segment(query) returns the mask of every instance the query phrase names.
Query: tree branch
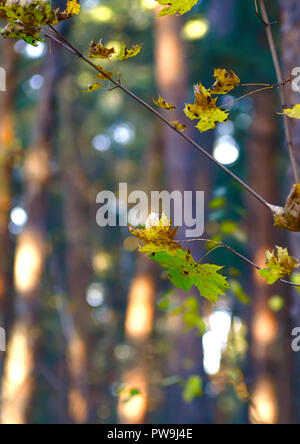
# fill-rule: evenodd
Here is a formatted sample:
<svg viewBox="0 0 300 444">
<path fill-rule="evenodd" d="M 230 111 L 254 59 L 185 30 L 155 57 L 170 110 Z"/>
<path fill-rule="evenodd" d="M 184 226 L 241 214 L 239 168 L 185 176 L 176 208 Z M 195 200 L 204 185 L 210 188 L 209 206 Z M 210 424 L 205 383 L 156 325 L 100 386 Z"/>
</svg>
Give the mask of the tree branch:
<svg viewBox="0 0 300 444">
<path fill-rule="evenodd" d="M 76 55 L 86 63 L 113 83 L 113 84 L 124 92 L 153 114 L 189 143 L 220 168 L 234 180 L 238 183 L 256 199 L 273 212 L 274 206 L 269 203 L 246 183 L 218 161 L 209 153 L 188 136 L 180 131 L 160 113 L 150 105 L 137 96 L 135 94 L 120 83 L 110 77 L 82 53 L 75 47 L 53 27 L 49 26 L 55 34 L 49 32 L 45 34 L 47 38 L 54 41 L 72 53 Z"/>
<path fill-rule="evenodd" d="M 238 252 L 228 245 L 221 241 L 216 241 L 211 239 L 201 238 L 196 238 L 192 239 L 187 239 L 177 241 L 180 242 L 193 242 L 197 241 L 204 242 L 211 242 L 215 244 L 219 247 L 222 247 L 226 249 L 232 253 L 237 256 L 250 265 L 258 270 L 261 270 L 262 268 L 246 257 L 240 253 Z M 300 284 L 298 284 L 282 279 L 280 279 L 280 283 L 281 282 L 288 285 L 296 287 L 300 287 Z M 214 247 L 213 250 L 215 249 Z"/>
</svg>

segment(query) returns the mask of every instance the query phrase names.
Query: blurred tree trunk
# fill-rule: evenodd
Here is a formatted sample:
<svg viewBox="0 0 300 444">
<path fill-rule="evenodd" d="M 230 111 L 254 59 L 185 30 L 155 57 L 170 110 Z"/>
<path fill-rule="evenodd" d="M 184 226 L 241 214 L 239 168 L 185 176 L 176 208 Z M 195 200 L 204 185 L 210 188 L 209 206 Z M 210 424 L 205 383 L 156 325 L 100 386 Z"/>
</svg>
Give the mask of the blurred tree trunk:
<svg viewBox="0 0 300 444">
<path fill-rule="evenodd" d="M 2 55 L 1 62 L 6 74 L 6 92 L 0 92 L 1 97 L 0 108 L 0 327 L 5 328 L 7 334 L 11 318 L 11 309 L 13 304 L 12 291 L 12 278 L 11 274 L 12 262 L 12 257 L 9 237 L 9 224 L 12 196 L 12 171 L 14 159 L 14 104 L 14 100 L 16 85 L 16 75 L 18 54 L 14 51 L 14 41 L 5 40 L 1 42 Z M 4 355 L 0 354 L 0 379 L 2 376 Z"/>
<path fill-rule="evenodd" d="M 158 87 L 158 92 L 169 102 L 175 105 L 178 109 L 166 116 L 171 120 L 184 121 L 183 108 L 188 96 L 188 81 L 187 64 L 185 58 L 186 51 L 181 36 L 182 18 L 174 16 L 169 16 L 156 19 L 155 28 L 155 52 L 156 76 Z M 164 163 L 167 189 L 171 192 L 175 190 L 184 191 L 194 191 L 196 184 L 198 190 L 209 191 L 209 171 L 205 158 L 197 153 L 174 132 L 169 128 L 163 125 L 163 130 Z M 171 345 L 171 352 L 167 358 L 168 376 L 180 376 L 186 378 L 190 373 L 203 376 L 202 341 L 194 332 L 183 334 L 183 325 L 176 319 L 172 318 L 168 320 Z M 187 405 L 183 400 L 181 387 L 177 386 L 168 387 L 166 391 L 165 422 L 170 423 L 203 423 L 205 413 L 202 407 L 203 400 L 197 400 Z M 211 135 L 202 137 L 197 134 L 199 143 L 207 147 L 211 145 Z M 199 245 L 191 245 L 192 253 L 196 256 L 200 256 Z M 180 227 L 178 234 L 179 238 L 185 238 L 184 227 Z M 179 299 L 185 298 L 187 294 L 179 291 L 175 293 Z M 206 411 L 209 417 L 208 407 Z"/>
<path fill-rule="evenodd" d="M 72 77 L 67 76 L 62 86 L 63 103 L 64 107 L 62 111 L 63 121 L 63 148 L 61 156 L 63 168 L 64 210 L 65 231 L 67 247 L 67 285 L 69 297 L 70 312 L 72 319 L 72 327 L 69 331 L 68 344 L 68 365 L 70 377 L 69 414 L 74 423 L 82 424 L 88 421 L 90 411 L 89 374 L 89 334 L 88 327 L 90 319 L 90 310 L 86 301 L 86 292 L 92 276 L 90 246 L 89 240 L 90 226 L 89 183 L 81 166 L 81 161 L 76 140 L 77 129 L 80 124 L 76 119 L 76 113 L 74 113 L 74 103 L 72 99 L 72 90 L 73 86 Z"/>
<path fill-rule="evenodd" d="M 125 424 L 135 423 L 136 424 L 142 424 L 146 422 L 147 410 L 149 403 L 149 384 L 150 374 L 153 369 L 153 365 L 150 365 L 149 357 L 151 345 L 151 336 L 153 329 L 156 303 L 156 299 L 158 272 L 158 268 L 156 264 L 143 254 L 138 253 L 137 257 L 136 272 L 131 283 L 128 296 L 125 325 L 125 331 L 126 339 L 134 349 L 133 358 L 124 372 L 122 378 L 122 384 L 130 390 L 130 388 L 138 388 L 141 393 L 131 401 L 123 402 L 127 395 L 126 390 L 120 398 L 118 412 L 119 410 L 119 422 Z M 155 121 L 155 131 L 146 154 L 145 163 L 147 166 L 143 178 L 143 189 L 149 196 L 151 191 L 159 189 L 161 166 L 161 130 Z"/>
<path fill-rule="evenodd" d="M 269 300 L 275 293 L 274 287 L 267 285 L 264 279 L 260 278 L 256 270 L 253 270 L 252 292 L 251 347 L 251 354 L 254 378 L 254 384 L 252 388 L 252 396 L 255 408 L 251 408 L 250 419 L 267 423 L 284 423 L 290 421 L 290 369 L 289 350 L 285 346 L 285 341 L 288 324 L 288 317 L 286 308 L 281 314 L 279 319 L 269 306 Z M 250 137 L 247 156 L 249 168 L 250 184 L 255 189 L 270 202 L 278 202 L 276 168 L 276 146 L 278 146 L 278 138 L 276 120 L 276 106 L 275 97 L 269 93 L 264 93 L 255 96 L 254 101 L 255 112 Z M 263 267 L 265 263 L 265 253 L 267 249 L 273 249 L 278 243 L 278 230 L 273 228 L 272 215 L 255 200 L 249 198 L 248 202 L 249 212 L 250 243 L 254 253 L 254 262 Z"/>
<path fill-rule="evenodd" d="M 290 0 L 288 1 L 280 0 L 281 14 L 282 51 L 282 58 L 284 66 L 284 78 L 290 77 L 294 68 L 300 66 L 300 3 L 296 0 Z M 300 406 L 299 402 L 300 396 L 300 384 L 299 380 L 300 366 L 300 353 L 293 353 L 294 371 L 294 376 L 292 381 L 293 393 L 293 402 L 292 406 L 296 423 L 300 422 Z M 295 119 L 290 119 L 289 123 L 291 127 L 293 143 L 297 160 L 298 168 L 300 171 L 300 122 Z M 299 292 L 295 289 L 292 293 L 292 301 L 291 312 L 292 328 L 300 326 L 300 307 Z M 300 233 L 291 233 L 289 237 L 291 252 L 295 257 L 300 258 Z M 288 99 L 287 106 L 298 104 L 300 96 L 298 92 L 292 90 L 290 83 L 286 87 L 286 91 Z M 287 187 L 286 194 L 288 194 L 290 188 L 293 183 L 290 170 L 290 179 Z M 291 335 L 287 345 L 290 349 Z M 300 88 L 299 80 L 296 85 Z"/>
<path fill-rule="evenodd" d="M 45 60 L 43 69 L 44 85 L 36 116 L 36 134 L 35 139 L 26 156 L 24 168 L 25 172 L 25 185 L 24 198 L 29 221 L 18 239 L 15 262 L 14 277 L 17 294 L 15 319 L 9 343 L 3 385 L 3 402 L 1 418 L 3 424 L 23 424 L 29 422 L 31 400 L 33 396 L 35 364 L 39 340 L 38 317 L 42 287 L 42 277 L 47 255 L 47 220 L 46 208 L 48 184 L 51 177 L 51 170 L 50 163 L 52 152 L 52 135 L 55 123 L 55 91 L 60 74 L 61 50 L 53 45 Z"/>
</svg>

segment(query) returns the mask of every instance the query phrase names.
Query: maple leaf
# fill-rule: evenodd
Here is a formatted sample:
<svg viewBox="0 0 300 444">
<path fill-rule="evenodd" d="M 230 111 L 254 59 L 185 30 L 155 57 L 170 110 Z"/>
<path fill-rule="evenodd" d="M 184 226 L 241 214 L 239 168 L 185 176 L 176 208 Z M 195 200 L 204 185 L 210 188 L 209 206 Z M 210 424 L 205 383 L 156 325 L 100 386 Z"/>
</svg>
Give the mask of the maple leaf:
<svg viewBox="0 0 300 444">
<path fill-rule="evenodd" d="M 144 246 L 140 247 L 140 252 L 150 253 L 149 257 L 153 260 L 161 265 L 167 272 L 172 283 L 178 288 L 188 291 L 195 285 L 203 297 L 214 303 L 218 300 L 219 295 L 223 294 L 230 287 L 225 277 L 218 273 L 223 267 L 211 264 L 202 264 L 195 262 L 189 251 L 184 249 L 174 240 L 177 233 L 177 228 L 172 228 L 170 220 L 163 214 L 160 220 L 158 215 L 152 213 L 147 220 L 145 228 L 137 228 L 129 226 L 129 231 L 135 236 L 143 242 Z"/>
<path fill-rule="evenodd" d="M 176 249 L 178 250 L 153 252 L 149 257 L 162 266 L 168 274 L 171 281 L 175 287 L 185 290 L 186 292 L 190 291 L 193 286 L 197 287 L 201 295 L 201 296 L 214 303 L 217 302 L 219 295 L 223 295 L 228 288 L 229 290 L 229 285 L 225 277 L 218 272 L 224 267 L 211 264 L 200 264 L 195 261 L 188 250 L 185 251 Z"/>
<path fill-rule="evenodd" d="M 274 284 L 278 280 L 288 275 L 289 277 L 295 269 L 300 267 L 299 261 L 289 255 L 288 250 L 281 247 L 276 246 L 277 254 L 277 258 L 275 251 L 266 251 L 266 264 L 268 268 L 261 269 L 259 272 L 260 276 L 266 279 L 268 284 Z"/>
<path fill-rule="evenodd" d="M 228 117 L 229 114 L 221 109 L 216 108 L 215 110 L 211 110 L 206 112 L 201 118 L 196 127 L 201 133 L 206 131 L 212 129 L 216 128 L 216 122 L 218 122 L 223 123 L 227 121 Z"/>
<path fill-rule="evenodd" d="M 118 60 L 122 60 L 122 61 L 136 56 L 140 53 L 143 46 L 143 44 L 131 46 L 133 47 L 130 49 L 127 48 L 125 44 L 122 44 L 121 47 L 120 56 L 119 54 Z"/>
<path fill-rule="evenodd" d="M 199 0 L 155 0 L 161 5 L 165 6 L 167 7 L 161 10 L 163 11 L 160 11 L 159 16 L 172 15 L 178 14 L 182 15 L 189 11 L 197 4 Z"/>
<path fill-rule="evenodd" d="M 226 94 L 228 93 L 235 88 L 236 85 L 240 84 L 240 80 L 239 78 L 232 70 L 228 71 L 225 69 L 220 69 L 218 68 L 214 70 L 214 76 L 216 80 L 210 92 L 214 94 Z"/>
<path fill-rule="evenodd" d="M 173 110 L 177 108 L 173 105 L 168 103 L 159 95 L 158 99 L 157 100 L 153 99 L 153 103 L 157 106 L 164 109 L 169 110 Z"/>
<path fill-rule="evenodd" d="M 152 213 L 147 220 L 145 228 L 136 228 L 129 225 L 129 231 L 135 236 L 143 242 L 144 246 L 140 247 L 139 252 L 151 253 L 159 251 L 167 251 L 176 250 L 181 248 L 180 246 L 174 239 L 177 233 L 178 229 L 171 227 L 171 223 L 168 219 L 166 215 L 163 214 L 161 220 L 157 214 Z"/>
<path fill-rule="evenodd" d="M 99 89 L 103 86 L 103 83 L 99 82 L 95 82 L 89 85 L 87 90 L 83 90 L 84 93 L 88 93 L 97 91 Z"/>
<path fill-rule="evenodd" d="M 187 128 L 187 126 L 183 124 L 182 124 L 178 121 L 173 121 L 172 123 L 176 128 L 178 130 L 182 132 L 186 130 Z"/>
<path fill-rule="evenodd" d="M 290 231 L 300 232 L 300 184 L 294 184 L 286 202 L 285 207 L 275 206 L 271 205 L 270 207 L 273 212 L 274 216 L 274 226 L 276 227 L 283 228 Z"/>
<path fill-rule="evenodd" d="M 68 0 L 67 4 L 66 13 L 73 16 L 74 15 L 78 15 L 80 12 L 80 3 L 76 0 Z"/>
<path fill-rule="evenodd" d="M 103 44 L 101 39 L 98 44 L 93 41 L 90 44 L 90 52 L 89 57 L 92 58 L 102 58 L 109 59 L 112 55 L 116 53 L 114 47 L 110 48 L 106 48 Z"/>
<path fill-rule="evenodd" d="M 184 111 L 187 117 L 191 120 L 200 120 L 196 126 L 200 132 L 203 132 L 216 127 L 216 122 L 226 122 L 229 115 L 229 113 L 216 106 L 217 98 L 212 98 L 210 90 L 208 90 L 201 84 L 194 86 L 195 100 L 195 104 L 186 104 Z"/>
<path fill-rule="evenodd" d="M 286 115 L 291 118 L 298 119 L 300 119 L 300 104 L 296 104 L 293 108 L 284 109 L 283 112 L 284 113 L 278 113 L 281 114 Z"/>
</svg>

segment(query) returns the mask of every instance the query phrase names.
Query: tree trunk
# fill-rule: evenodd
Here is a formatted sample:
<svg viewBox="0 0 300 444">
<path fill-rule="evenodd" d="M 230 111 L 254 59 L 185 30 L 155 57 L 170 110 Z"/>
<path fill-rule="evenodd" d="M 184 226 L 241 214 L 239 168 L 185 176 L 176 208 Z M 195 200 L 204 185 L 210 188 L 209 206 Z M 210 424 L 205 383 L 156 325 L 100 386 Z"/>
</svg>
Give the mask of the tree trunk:
<svg viewBox="0 0 300 444">
<path fill-rule="evenodd" d="M 15 319 L 8 348 L 3 385 L 3 403 L 0 421 L 4 424 L 26 424 L 29 420 L 30 407 L 34 386 L 33 382 L 34 376 L 36 355 L 38 347 L 38 317 L 42 287 L 42 278 L 47 252 L 46 209 L 47 191 L 51 173 L 50 161 L 52 148 L 52 134 L 55 122 L 55 91 L 60 74 L 61 50 L 53 45 L 45 60 L 43 69 L 44 83 L 42 94 L 37 111 L 35 141 L 27 154 L 25 162 L 25 192 L 24 196 L 28 215 L 28 222 L 24 230 L 18 239 L 14 271 L 14 277 L 17 294 Z"/>
<path fill-rule="evenodd" d="M 14 50 L 14 42 L 7 40 L 1 42 L 2 52 L 2 66 L 5 70 L 6 74 L 6 92 L 1 92 L 0 119 L 0 247 L 0 326 L 7 328 L 7 309 L 11 302 L 11 278 L 10 274 L 11 264 L 11 258 L 9 244 L 9 223 L 12 195 L 12 170 L 14 159 L 14 126 L 13 103 L 15 94 L 16 74 L 18 56 Z"/>
<path fill-rule="evenodd" d="M 282 51 L 282 57 L 284 68 L 284 78 L 291 76 L 293 69 L 300 66 L 300 3 L 296 0 L 290 0 L 288 1 L 280 0 L 281 14 Z M 300 406 L 298 401 L 300 398 L 300 385 L 299 381 L 300 363 L 300 354 L 293 353 L 294 371 L 294 376 L 291 384 L 293 388 L 293 398 L 294 402 L 292 406 L 296 423 L 300 422 Z M 290 119 L 289 123 L 291 127 L 292 137 L 298 168 L 300 171 L 300 122 L 295 119 Z M 299 292 L 295 289 L 292 293 L 292 303 L 291 310 L 292 328 L 300 326 L 300 309 Z M 291 253 L 296 257 L 300 259 L 300 233 L 291 233 L 289 237 Z M 298 104 L 300 96 L 298 92 L 292 90 L 290 83 L 286 87 L 286 91 L 288 98 L 288 106 Z M 294 181 L 290 178 L 286 192 L 287 194 Z M 288 347 L 290 348 L 291 337 L 290 335 Z"/>
<path fill-rule="evenodd" d="M 63 168 L 63 183 L 65 207 L 64 216 L 66 241 L 67 245 L 67 289 L 69 297 L 69 312 L 72 318 L 72 327 L 69 331 L 68 344 L 68 365 L 70 377 L 69 412 L 70 417 L 74 423 L 83 424 L 88 421 L 90 410 L 89 375 L 89 333 L 88 328 L 90 317 L 90 310 L 86 301 L 87 290 L 92 274 L 89 235 L 90 229 L 89 183 L 80 165 L 80 159 L 76 139 L 77 130 L 76 123 L 76 116 L 74 112 L 74 104 L 69 100 L 72 95 L 72 79 L 67 76 L 63 85 L 64 108 L 62 112 L 64 119 L 62 144 L 64 148 L 61 155 Z"/>
<path fill-rule="evenodd" d="M 289 402 L 290 398 L 289 379 L 289 351 L 285 346 L 285 334 L 287 326 L 287 317 L 285 312 L 281 315 L 280 326 L 275 312 L 269 307 L 269 299 L 275 292 L 274 287 L 267 285 L 264 279 L 260 278 L 256 270 L 253 270 L 252 295 L 252 308 L 251 331 L 252 335 L 251 350 L 251 355 L 254 374 L 254 385 L 252 389 L 253 402 L 255 407 L 250 409 L 251 419 L 267 423 L 287 422 L 290 418 Z M 270 202 L 278 202 L 276 188 L 277 183 L 275 162 L 278 143 L 276 120 L 274 117 L 276 113 L 276 103 L 271 93 L 263 93 L 254 97 L 255 112 L 248 149 L 248 160 L 250 179 L 250 184 Z M 282 245 L 278 241 L 278 230 L 272 228 L 273 222 L 271 213 L 265 209 L 255 199 L 249 199 L 248 202 L 250 218 L 249 222 L 250 232 L 250 243 L 254 253 L 254 262 L 263 267 L 265 263 L 265 253 L 268 249 L 273 250 L 277 244 Z"/>
<path fill-rule="evenodd" d="M 181 36 L 182 18 L 174 16 L 168 16 L 156 19 L 155 28 L 155 51 L 156 77 L 159 91 L 163 98 L 177 107 L 170 117 L 167 113 L 167 119 L 183 121 L 184 117 L 182 110 L 188 96 L 188 75 L 186 67 L 185 50 Z M 195 191 L 195 185 L 201 186 L 200 190 L 208 191 L 209 187 L 207 161 L 196 153 L 168 127 L 162 127 L 164 142 L 164 161 L 167 189 L 171 192 L 177 190 L 182 191 Z M 183 325 L 173 318 L 168 320 L 171 346 L 171 351 L 167 359 L 168 376 L 180 375 L 185 378 L 192 372 L 184 369 L 184 364 L 188 358 L 193 361 L 193 374 L 203 375 L 203 366 L 202 343 L 201 338 L 197 337 L 194 332 L 183 334 Z M 181 387 L 173 386 L 166 389 L 165 422 L 170 423 L 204 423 L 203 410 L 201 406 L 202 401 L 197 400 L 188 404 L 183 401 Z M 200 256 L 199 245 L 191 245 L 192 253 L 196 256 Z M 207 146 L 207 142 L 210 138 L 198 136 L 200 143 Z M 184 227 L 180 227 L 177 235 L 182 239 L 185 235 Z M 186 293 L 178 291 L 176 293 L 179 299 L 186 297 Z"/>
</svg>

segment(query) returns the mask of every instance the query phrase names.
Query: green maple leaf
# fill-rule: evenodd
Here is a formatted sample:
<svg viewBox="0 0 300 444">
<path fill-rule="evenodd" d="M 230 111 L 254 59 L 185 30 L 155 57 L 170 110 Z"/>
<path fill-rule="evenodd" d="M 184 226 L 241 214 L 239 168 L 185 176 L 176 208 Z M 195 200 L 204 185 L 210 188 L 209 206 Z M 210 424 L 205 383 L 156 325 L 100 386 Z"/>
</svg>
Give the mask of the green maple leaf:
<svg viewBox="0 0 300 444">
<path fill-rule="evenodd" d="M 300 267 L 298 260 L 294 258 L 289 255 L 288 250 L 281 247 L 276 246 L 277 254 L 277 258 L 275 251 L 266 251 L 266 257 L 267 259 L 266 264 L 268 268 L 261 269 L 259 272 L 260 276 L 266 279 L 268 285 L 274 284 L 278 280 L 286 276 L 289 276 L 295 269 Z"/>
<path fill-rule="evenodd" d="M 159 14 L 159 16 L 172 15 L 178 14 L 182 15 L 186 13 L 192 9 L 198 2 L 200 0 L 155 0 L 161 5 L 166 6 Z"/>
<path fill-rule="evenodd" d="M 150 255 L 150 258 L 160 264 L 167 272 L 171 281 L 175 287 L 185 290 L 186 292 L 190 291 L 193 286 L 197 287 L 201 295 L 201 296 L 214 303 L 216 303 L 219 296 L 224 294 L 229 287 L 226 277 L 222 276 L 219 272 L 223 267 L 211 264 L 200 264 L 195 262 L 189 251 L 177 250 L 155 252 Z"/>
</svg>

